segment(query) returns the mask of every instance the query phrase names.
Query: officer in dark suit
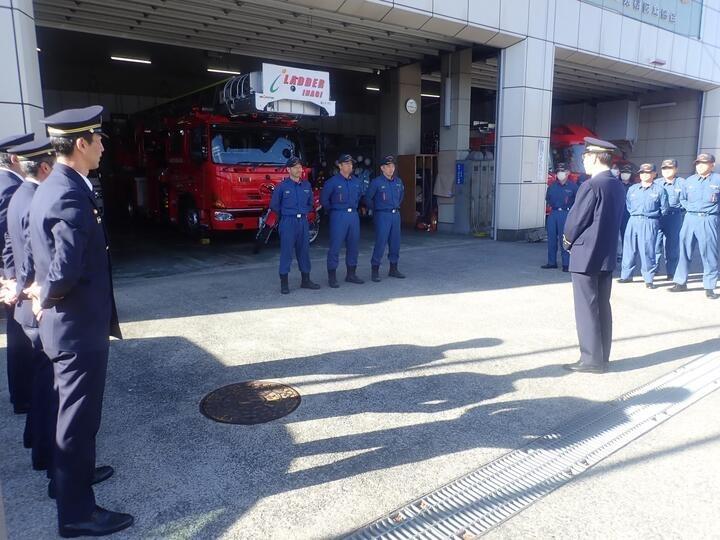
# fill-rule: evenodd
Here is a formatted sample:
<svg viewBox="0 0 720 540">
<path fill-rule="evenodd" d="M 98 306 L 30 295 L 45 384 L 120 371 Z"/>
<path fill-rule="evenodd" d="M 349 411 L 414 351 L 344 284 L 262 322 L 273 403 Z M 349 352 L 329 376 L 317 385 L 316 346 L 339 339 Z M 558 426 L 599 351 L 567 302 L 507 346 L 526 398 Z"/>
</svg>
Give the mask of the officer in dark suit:
<svg viewBox="0 0 720 540">
<path fill-rule="evenodd" d="M 133 524 L 133 516 L 106 510 L 96 505 L 92 484 L 105 480 L 113 474 L 112 467 L 95 467 L 96 437 L 100 424 L 109 348 L 109 336 L 121 337 L 116 313 L 106 232 L 87 176 L 90 171 L 98 168 L 103 151 L 101 122 L 102 106 L 62 111 L 43 120 L 57 155 L 57 162 L 51 174 L 37 189 L 30 208 L 30 238 L 35 269 L 35 285 L 26 291 L 33 297 L 33 308 L 39 321 L 41 339 L 45 352 L 53 363 L 55 385 L 58 392 L 59 405 L 52 479 L 48 491 L 57 503 L 59 532 L 62 537 L 103 536 L 126 528 Z"/>
<path fill-rule="evenodd" d="M 395 158 L 391 155 L 382 158 L 380 164 L 382 174 L 372 180 L 365 196 L 367 207 L 373 210 L 373 219 L 375 227 L 375 242 L 371 260 L 372 281 L 379 282 L 379 269 L 386 245 L 388 249 L 389 270 L 388 277 L 402 278 L 407 277 L 398 270 L 398 266 L 401 238 L 401 223 L 400 208 L 404 195 L 404 185 L 402 180 L 395 175 Z"/>
<path fill-rule="evenodd" d="M 55 435 L 55 426 L 57 419 L 57 396 L 53 387 L 53 365 L 44 353 L 39 335 L 38 322 L 32 310 L 32 303 L 24 294 L 24 289 L 30 286 L 34 279 L 34 267 L 29 238 L 29 214 L 31 201 L 39 184 L 49 176 L 55 163 L 55 153 L 48 138 L 44 137 L 9 149 L 17 157 L 25 180 L 12 196 L 7 212 L 7 231 L 3 253 L 6 270 L 12 266 L 15 279 L 15 287 L 11 292 L 12 300 L 15 304 L 14 318 L 20 325 L 32 345 L 33 354 L 28 360 L 34 371 L 31 396 L 31 409 L 27 417 L 28 431 L 32 447 L 32 465 L 35 470 L 46 470 L 51 477 L 51 464 Z"/>
<path fill-rule="evenodd" d="M 6 332 L 7 338 L 6 354 L 7 358 L 7 373 L 10 398 L 15 414 L 24 414 L 29 412 L 31 404 L 31 389 L 33 373 L 32 366 L 29 360 L 32 356 L 32 346 L 14 317 L 14 304 L 5 302 L 7 326 Z M 23 182 L 22 172 L 17 157 L 8 151 L 9 148 L 28 142 L 34 138 L 34 134 L 21 134 L 3 138 L 0 142 L 0 250 L 4 250 L 7 227 L 7 211 L 12 196 Z M 9 288 L 13 288 L 14 280 L 14 266 L 11 260 L 3 262 L 3 281 L 7 283 Z M 26 448 L 30 444 L 28 431 L 24 441 Z"/>
<path fill-rule="evenodd" d="M 293 156 L 287 160 L 286 165 L 289 176 L 277 185 L 273 192 L 270 205 L 271 210 L 280 216 L 280 220 L 278 228 L 280 238 L 281 250 L 279 268 L 282 294 L 289 294 L 288 276 L 294 251 L 296 255 L 302 278 L 300 287 L 313 290 L 320 289 L 319 285 L 310 280 L 311 263 L 309 253 L 309 227 L 307 215 L 313 208 L 313 195 L 312 188 L 309 182 L 302 179 L 303 166 L 299 158 Z"/>
<path fill-rule="evenodd" d="M 339 262 L 339 255 L 342 245 L 346 245 L 346 282 L 358 284 L 365 282 L 356 275 L 359 248 L 360 230 L 360 224 L 358 209 L 362 192 L 362 187 L 358 178 L 352 174 L 354 161 L 350 154 L 341 154 L 336 163 L 340 172 L 332 177 L 324 184 L 321 195 L 321 203 L 324 209 L 329 212 L 330 222 L 330 243 L 327 256 L 328 283 L 331 288 L 338 288 L 336 273 Z"/>
<path fill-rule="evenodd" d="M 578 362 L 563 366 L 572 371 L 603 373 L 607 371 L 612 340 L 612 315 L 610 301 L 612 282 L 612 273 L 616 265 L 617 240 L 625 204 L 625 191 L 621 183 L 610 171 L 615 145 L 603 140 L 587 137 L 585 141 L 586 147 L 583 157 L 583 164 L 590 178 L 580 186 L 565 225 L 563 244 L 571 253 L 569 269 L 572 275 L 576 323 L 581 355 Z"/>
</svg>

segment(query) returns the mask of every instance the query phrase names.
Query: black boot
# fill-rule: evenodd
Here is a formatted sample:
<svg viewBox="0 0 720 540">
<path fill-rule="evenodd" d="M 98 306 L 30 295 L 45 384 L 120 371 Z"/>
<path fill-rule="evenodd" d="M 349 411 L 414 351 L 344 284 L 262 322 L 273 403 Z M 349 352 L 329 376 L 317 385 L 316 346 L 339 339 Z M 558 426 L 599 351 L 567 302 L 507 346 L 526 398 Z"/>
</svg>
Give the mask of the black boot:
<svg viewBox="0 0 720 540">
<path fill-rule="evenodd" d="M 314 290 L 320 289 L 320 285 L 317 284 L 311 281 L 309 273 L 302 273 L 301 276 L 302 274 L 301 288 L 304 288 Z"/>
<path fill-rule="evenodd" d="M 289 294 L 290 290 L 289 289 L 288 278 L 288 274 L 282 274 L 280 275 L 281 285 L 281 294 Z"/>
<path fill-rule="evenodd" d="M 393 264 L 394 263 L 391 263 L 389 273 L 388 272 L 389 277 L 402 278 L 400 279 L 407 277 L 399 271 L 397 267 L 397 263 Z"/>
<path fill-rule="evenodd" d="M 715 290 L 711 289 L 706 289 L 705 292 L 707 298 L 712 299 L 716 299 L 718 298 L 718 294 L 713 291 Z"/>
<path fill-rule="evenodd" d="M 379 282 L 381 281 L 379 275 L 379 266 L 375 266 L 373 265 L 372 267 L 372 271 L 371 278 L 373 282 Z"/>
<path fill-rule="evenodd" d="M 339 286 L 336 275 L 336 270 L 328 270 L 328 283 L 331 288 L 338 288 Z"/>
<path fill-rule="evenodd" d="M 363 284 L 364 280 L 360 279 L 356 274 L 356 266 L 347 266 L 347 272 L 345 281 L 348 282 L 358 284 Z"/>
</svg>

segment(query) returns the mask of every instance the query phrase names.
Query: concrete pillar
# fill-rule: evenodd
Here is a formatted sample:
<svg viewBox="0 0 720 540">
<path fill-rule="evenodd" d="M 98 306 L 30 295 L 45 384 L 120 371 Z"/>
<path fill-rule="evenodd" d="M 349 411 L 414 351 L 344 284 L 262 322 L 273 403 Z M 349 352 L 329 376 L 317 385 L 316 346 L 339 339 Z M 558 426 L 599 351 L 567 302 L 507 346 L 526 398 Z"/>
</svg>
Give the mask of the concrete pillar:
<svg viewBox="0 0 720 540">
<path fill-rule="evenodd" d="M 508 240 L 524 239 L 528 231 L 545 226 L 545 198 L 548 166 L 550 127 L 551 123 L 554 51 L 554 44 L 538 39 L 529 38 L 501 51 L 498 105 L 498 126 L 496 176 L 495 239 Z"/>
<path fill-rule="evenodd" d="M 711 153 L 716 156 L 716 159 L 720 159 L 720 88 L 704 92 L 703 100 L 702 115 L 700 126 L 699 143 L 698 142 L 699 153 Z M 720 172 L 720 166 L 716 165 L 715 172 Z"/>
<path fill-rule="evenodd" d="M 383 74 L 379 139 L 379 157 L 391 154 L 396 155 L 419 154 L 421 147 L 421 67 L 419 62 L 388 71 Z M 407 112 L 406 102 L 411 99 L 415 101 L 416 109 L 414 113 Z"/>
<path fill-rule="evenodd" d="M 32 0 L 0 0 L 0 75 L 0 137 L 18 133 L 25 133 L 33 131 L 45 132 L 39 121 L 44 117 L 33 7 Z"/>
<path fill-rule="evenodd" d="M 438 230 L 450 232 L 454 231 L 455 216 L 454 185 L 456 166 L 456 161 L 466 159 L 469 152 L 471 94 L 472 60 L 472 49 L 466 49 L 443 55 L 441 59 L 441 83 L 438 170 L 435 188 L 438 206 Z"/>
</svg>

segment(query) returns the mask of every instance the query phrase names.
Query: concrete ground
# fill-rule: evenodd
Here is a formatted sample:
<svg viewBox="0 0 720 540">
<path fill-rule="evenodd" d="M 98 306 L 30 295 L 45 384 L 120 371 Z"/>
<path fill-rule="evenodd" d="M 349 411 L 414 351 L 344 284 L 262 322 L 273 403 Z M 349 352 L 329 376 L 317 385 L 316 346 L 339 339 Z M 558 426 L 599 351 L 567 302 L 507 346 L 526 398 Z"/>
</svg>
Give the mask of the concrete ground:
<svg viewBox="0 0 720 540">
<path fill-rule="evenodd" d="M 695 276 L 689 293 L 670 295 L 665 289 L 646 290 L 641 283 L 614 286 L 615 336 L 611 372 L 603 376 L 567 373 L 559 365 L 578 359 L 569 274 L 538 268 L 545 260 L 546 244 L 498 243 L 483 239 L 414 233 L 407 233 L 400 266 L 409 278 L 328 289 L 324 275 L 324 237 L 312 250 L 314 278 L 324 286 L 320 291 L 298 290 L 299 274 L 293 269 L 290 296 L 279 295 L 276 244 L 254 258 L 246 239 L 219 238 L 209 246 L 194 246 L 174 236 L 160 241 L 154 233 L 142 239 L 116 233 L 115 289 L 125 340 L 112 342 L 102 427 L 98 441 L 98 464 L 113 464 L 117 475 L 95 489 L 100 505 L 136 515 L 136 525 L 116 538 L 332 538 L 341 536 L 411 500 L 478 467 L 583 412 L 720 347 L 720 302 L 707 301 Z M 720 536 L 713 516 L 716 510 L 718 431 L 711 418 L 720 398 L 714 393 L 491 533 L 497 537 L 694 538 Z M 45 493 L 44 474 L 30 471 L 28 452 L 21 447 L 22 418 L 11 414 L 4 375 L 0 384 L 0 479 L 9 539 L 52 538 L 55 533 L 55 508 Z M 292 384 L 302 395 L 301 407 L 287 417 L 266 424 L 246 426 L 217 424 L 200 415 L 198 405 L 205 393 L 224 385 L 256 378 Z M 359 275 L 369 279 L 369 233 L 364 232 Z"/>
</svg>

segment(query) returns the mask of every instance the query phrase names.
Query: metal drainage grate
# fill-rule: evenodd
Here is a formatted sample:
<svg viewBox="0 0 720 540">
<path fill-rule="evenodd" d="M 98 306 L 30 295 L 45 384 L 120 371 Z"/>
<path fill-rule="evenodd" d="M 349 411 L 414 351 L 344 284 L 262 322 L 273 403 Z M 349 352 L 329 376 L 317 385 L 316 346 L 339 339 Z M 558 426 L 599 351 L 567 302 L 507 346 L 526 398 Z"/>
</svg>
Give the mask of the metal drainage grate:
<svg viewBox="0 0 720 540">
<path fill-rule="evenodd" d="M 225 386 L 215 390 L 204 397 L 200 403 L 200 410 L 203 415 L 218 422 L 224 423 L 248 425 L 268 422 L 285 416 L 291 413 L 300 405 L 301 399 L 300 394 L 292 387 L 275 382 L 261 381 L 246 381 Z"/>
<path fill-rule="evenodd" d="M 511 452 L 473 472 L 399 509 L 351 534 L 349 538 L 353 540 L 378 539 L 470 539 L 483 534 L 522 511 L 533 503 L 692 404 L 720 387 L 720 354 L 714 353 L 702 357 L 612 401 L 599 406 L 520 449 Z"/>
</svg>

